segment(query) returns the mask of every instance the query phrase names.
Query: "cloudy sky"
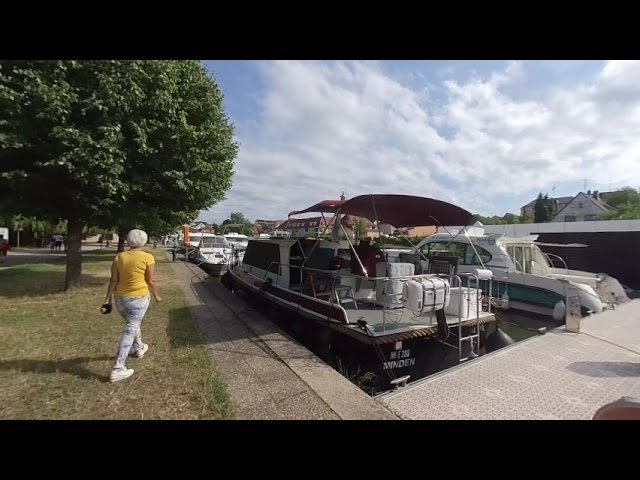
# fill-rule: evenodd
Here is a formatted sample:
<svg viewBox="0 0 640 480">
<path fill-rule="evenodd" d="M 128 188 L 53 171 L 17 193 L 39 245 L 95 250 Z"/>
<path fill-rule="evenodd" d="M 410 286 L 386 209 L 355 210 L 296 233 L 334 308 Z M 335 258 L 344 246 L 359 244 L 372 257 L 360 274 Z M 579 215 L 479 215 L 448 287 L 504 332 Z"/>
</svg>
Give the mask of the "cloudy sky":
<svg viewBox="0 0 640 480">
<path fill-rule="evenodd" d="M 225 95 L 225 107 L 235 126 L 240 148 L 233 185 L 225 200 L 202 214 L 200 219 L 219 222 L 238 210 L 250 219 L 285 219 L 288 212 L 309 206 L 320 200 L 338 198 L 343 190 L 348 197 L 369 193 L 400 193 L 439 198 L 484 215 L 515 213 L 541 191 L 559 196 L 576 194 L 587 183 L 587 189 L 603 191 L 628 185 L 640 187 L 640 61 L 205 61 Z"/>
</svg>

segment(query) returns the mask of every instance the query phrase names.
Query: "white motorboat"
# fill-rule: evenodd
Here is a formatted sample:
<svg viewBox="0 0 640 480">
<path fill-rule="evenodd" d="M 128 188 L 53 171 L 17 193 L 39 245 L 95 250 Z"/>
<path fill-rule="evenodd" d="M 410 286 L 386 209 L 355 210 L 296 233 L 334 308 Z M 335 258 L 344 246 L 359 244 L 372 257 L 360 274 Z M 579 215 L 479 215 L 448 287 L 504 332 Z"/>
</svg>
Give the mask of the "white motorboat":
<svg viewBox="0 0 640 480">
<path fill-rule="evenodd" d="M 457 272 L 468 273 L 478 268 L 490 269 L 493 273 L 492 288 L 496 306 L 505 309 L 511 308 L 531 313 L 552 317 L 557 321 L 563 320 L 568 286 L 577 289 L 583 315 L 597 313 L 629 300 L 625 289 L 618 280 L 603 273 L 595 273 L 569 269 L 561 257 L 545 253 L 538 247 L 545 245 L 568 248 L 581 248 L 587 246 L 582 244 L 545 244 L 536 242 L 537 235 L 510 238 L 502 234 L 486 234 L 482 227 L 475 226 L 458 230 L 439 229 L 437 233 L 420 242 L 412 251 L 430 260 L 445 256 L 458 259 Z"/>
<path fill-rule="evenodd" d="M 231 259 L 233 249 L 224 236 L 212 234 L 202 234 L 192 258 L 195 263 L 206 272 L 214 276 L 221 276 L 226 272 Z"/>
</svg>

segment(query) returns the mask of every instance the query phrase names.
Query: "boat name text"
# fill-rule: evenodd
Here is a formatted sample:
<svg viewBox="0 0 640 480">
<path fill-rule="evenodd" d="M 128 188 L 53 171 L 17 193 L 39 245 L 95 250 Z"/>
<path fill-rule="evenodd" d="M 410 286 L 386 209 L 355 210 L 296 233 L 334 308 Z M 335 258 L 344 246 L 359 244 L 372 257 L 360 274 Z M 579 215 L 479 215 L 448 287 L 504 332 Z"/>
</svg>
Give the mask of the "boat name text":
<svg viewBox="0 0 640 480">
<path fill-rule="evenodd" d="M 390 352 L 389 359 L 391 360 L 384 362 L 383 369 L 386 370 L 398 368 L 409 367 L 415 365 L 416 359 L 411 357 L 410 349 L 402 350 L 394 351 Z"/>
</svg>

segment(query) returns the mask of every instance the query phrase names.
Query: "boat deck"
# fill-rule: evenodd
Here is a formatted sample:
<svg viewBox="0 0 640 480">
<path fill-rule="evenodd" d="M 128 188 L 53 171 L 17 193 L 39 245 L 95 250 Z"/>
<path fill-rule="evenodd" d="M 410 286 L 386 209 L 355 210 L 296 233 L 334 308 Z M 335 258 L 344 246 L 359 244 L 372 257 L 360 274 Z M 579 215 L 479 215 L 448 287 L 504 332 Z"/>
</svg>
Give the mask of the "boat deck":
<svg viewBox="0 0 640 480">
<path fill-rule="evenodd" d="M 422 314 L 418 316 L 408 309 L 404 308 L 394 309 L 389 309 L 385 312 L 382 307 L 371 302 L 364 302 L 360 299 L 357 310 L 352 302 L 343 303 L 342 306 L 346 311 L 350 322 L 355 323 L 359 320 L 363 320 L 374 329 L 374 334 L 381 334 L 390 333 L 398 331 L 409 331 L 417 328 L 436 327 L 437 325 L 435 313 L 431 312 Z M 460 317 L 452 315 L 446 315 L 448 325 L 457 325 Z M 486 312 L 480 312 L 479 318 L 484 319 L 493 318 L 495 314 Z M 478 318 L 475 314 L 471 317 L 463 320 L 463 324 L 468 321 L 475 322 Z"/>
<path fill-rule="evenodd" d="M 580 333 L 569 333 L 562 327 L 553 330 L 542 336 L 532 338 L 410 385 L 404 389 L 377 397 L 381 402 L 403 419 L 591 419 L 598 408 L 623 396 L 640 397 L 640 300 L 634 300 L 612 310 L 584 319 Z"/>
</svg>

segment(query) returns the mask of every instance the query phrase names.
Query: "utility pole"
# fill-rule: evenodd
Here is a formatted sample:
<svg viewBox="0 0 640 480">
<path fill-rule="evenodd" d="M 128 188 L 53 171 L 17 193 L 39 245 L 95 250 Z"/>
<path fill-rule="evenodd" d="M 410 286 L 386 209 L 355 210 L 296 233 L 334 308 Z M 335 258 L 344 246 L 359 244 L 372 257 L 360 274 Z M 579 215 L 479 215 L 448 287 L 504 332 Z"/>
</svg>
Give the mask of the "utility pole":
<svg viewBox="0 0 640 480">
<path fill-rule="evenodd" d="M 16 241 L 16 248 L 20 248 L 20 233 L 22 230 L 22 228 L 19 222 L 16 221 L 14 225 L 14 230 L 15 228 L 17 236 Z"/>
</svg>

